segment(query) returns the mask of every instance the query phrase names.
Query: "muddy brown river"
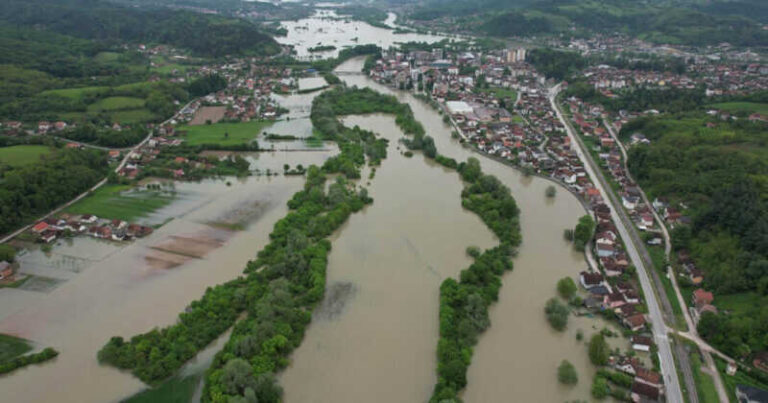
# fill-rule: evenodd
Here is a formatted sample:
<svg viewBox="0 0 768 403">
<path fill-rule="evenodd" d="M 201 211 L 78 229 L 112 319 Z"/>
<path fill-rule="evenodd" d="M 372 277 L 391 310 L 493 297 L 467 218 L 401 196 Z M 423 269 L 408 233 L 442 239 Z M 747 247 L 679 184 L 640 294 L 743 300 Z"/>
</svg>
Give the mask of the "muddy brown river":
<svg viewBox="0 0 768 403">
<path fill-rule="evenodd" d="M 358 125 L 391 140 L 388 156 L 369 184 L 374 203 L 355 215 L 333 236 L 325 301 L 317 308 L 302 345 L 292 354 L 290 366 L 280 375 L 286 402 L 427 402 L 435 381 L 439 285 L 446 277 L 454 277 L 471 262 L 464 253 L 467 246 L 491 247 L 497 240 L 474 213 L 463 210 L 460 203 L 461 182 L 455 173 L 424 159 L 420 154 L 405 158 L 397 141 L 402 135 L 391 116 L 347 116 L 346 125 Z M 0 332 L 26 337 L 41 346 L 55 346 L 62 354 L 48 365 L 30 366 L 0 380 L 0 401 L 69 402 L 100 402 L 120 400 L 145 387 L 134 376 L 96 363 L 96 351 L 113 335 L 127 336 L 171 324 L 188 303 L 202 295 L 206 287 L 234 278 L 265 243 L 274 222 L 286 214 L 285 202 L 303 183 L 303 178 L 258 177 L 226 186 L 223 181 L 179 185 L 179 190 L 196 195 L 170 205 L 166 214 L 176 218 L 149 237 L 100 254 L 73 274 L 69 272 L 58 286 L 46 293 L 0 289 Z M 481 156 L 461 146 L 437 112 L 405 92 L 396 93 L 361 75 L 340 75 L 347 83 L 395 94 L 402 101 L 409 103 L 442 154 L 461 160 L 477 156 L 485 170 L 509 186 L 521 210 L 523 242 L 512 273 L 505 274 L 499 301 L 491 308 L 491 326 L 479 340 L 468 376 L 470 382 L 463 396 L 466 402 L 556 402 L 588 398 L 592 370 L 584 343 L 575 341 L 576 329 L 582 329 L 586 338 L 605 325 L 596 320 L 572 317 L 566 333 L 551 331 L 543 315 L 544 302 L 555 294 L 555 282 L 563 276 L 575 277 L 587 264 L 562 238 L 563 229 L 573 226 L 585 210 L 574 196 L 560 188 L 554 200 L 545 198 L 545 188 L 552 183 L 540 178 L 527 178 L 514 169 Z M 261 155 L 253 161 L 277 169 L 290 158 L 292 165 L 318 163 L 333 152 Z M 556 367 L 562 359 L 569 359 L 579 371 L 580 383 L 567 389 L 556 382 Z M 295 119 L 281 123 L 281 132 L 307 132 L 307 121 L 296 112 Z M 359 72 L 363 61 L 355 58 L 338 67 L 340 72 Z M 246 221 L 244 231 L 228 231 L 215 222 Z M 193 248 L 199 255 L 167 256 Z M 297 101 L 305 110 L 311 96 Z M 78 250 L 77 242 L 63 251 Z"/>
<path fill-rule="evenodd" d="M 469 262 L 463 253 L 467 245 L 487 247 L 495 243 L 491 234 L 475 215 L 460 207 L 461 184 L 456 174 L 438 167 L 418 154 L 408 160 L 395 149 L 402 134 L 389 116 L 347 117 L 346 123 L 372 130 L 391 140 L 388 157 L 370 187 L 375 203 L 362 214 L 353 216 L 335 241 L 328 268 L 329 291 L 338 286 L 343 292 L 329 292 L 322 307 L 318 309 L 301 347 L 293 354 L 291 366 L 281 376 L 286 402 L 423 402 L 429 399 L 435 380 L 435 355 L 438 327 L 438 292 L 441 281 L 448 276 L 455 277 Z M 555 295 L 555 281 L 565 276 L 576 277 L 586 266 L 584 257 L 563 240 L 563 229 L 573 226 L 585 210 L 576 198 L 562 188 L 554 199 L 545 198 L 545 189 L 552 183 L 542 178 L 526 177 L 517 171 L 462 147 L 437 112 L 408 93 L 394 91 L 356 73 L 361 70 L 363 59 L 352 59 L 336 69 L 348 85 L 364 86 L 395 95 L 412 107 L 416 118 L 435 140 L 439 153 L 461 160 L 477 156 L 485 172 L 493 174 L 509 186 L 521 210 L 523 245 L 514 261 L 515 269 L 504 276 L 499 302 L 491 308 L 491 327 L 480 339 L 468 375 L 469 385 L 463 396 L 466 402 L 558 402 L 575 399 L 588 399 L 593 368 L 589 362 L 585 344 L 576 340 L 576 331 L 581 328 L 586 338 L 606 325 L 594 319 L 571 317 L 567 331 L 561 333 L 551 330 L 542 313 L 545 301 Z M 582 380 L 576 387 L 560 386 L 556 380 L 556 369 L 563 358 L 573 362 Z M 626 349 L 626 343 L 614 338 L 612 344 Z"/>
</svg>

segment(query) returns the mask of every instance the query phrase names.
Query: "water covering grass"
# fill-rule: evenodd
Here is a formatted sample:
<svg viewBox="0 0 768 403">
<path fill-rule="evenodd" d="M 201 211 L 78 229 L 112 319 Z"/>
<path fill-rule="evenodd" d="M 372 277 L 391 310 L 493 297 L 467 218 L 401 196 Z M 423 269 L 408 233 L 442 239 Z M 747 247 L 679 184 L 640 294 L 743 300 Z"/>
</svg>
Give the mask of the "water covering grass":
<svg viewBox="0 0 768 403">
<path fill-rule="evenodd" d="M 105 185 L 88 196 L 69 207 L 66 211 L 73 214 L 93 214 L 99 217 L 114 219 L 119 219 L 131 222 L 146 216 L 170 203 L 175 198 L 170 193 L 156 191 L 135 191 L 129 192 L 132 188 L 127 185 Z"/>
</svg>

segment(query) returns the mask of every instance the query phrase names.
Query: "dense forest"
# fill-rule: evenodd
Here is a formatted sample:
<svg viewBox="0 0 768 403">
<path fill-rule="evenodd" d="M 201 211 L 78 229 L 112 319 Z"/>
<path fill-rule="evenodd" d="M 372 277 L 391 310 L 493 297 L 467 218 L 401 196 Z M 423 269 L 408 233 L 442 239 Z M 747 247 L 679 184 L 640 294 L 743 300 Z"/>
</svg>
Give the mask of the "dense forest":
<svg viewBox="0 0 768 403">
<path fill-rule="evenodd" d="M 0 8 L 0 20 L 15 26 L 43 28 L 55 32 L 76 37 L 120 44 L 141 42 L 166 44 L 190 50 L 202 56 L 219 57 L 230 54 L 270 55 L 279 52 L 279 45 L 270 37 L 259 31 L 257 26 L 244 20 L 228 18 L 206 14 L 161 8 L 150 10 L 144 10 L 119 5 L 101 0 L 5 0 Z"/>
<path fill-rule="evenodd" d="M 491 0 L 470 1 L 464 0 L 438 0 L 419 5 L 409 16 L 417 20 L 432 20 L 445 17 L 455 18 L 462 28 L 496 36 L 526 36 L 565 33 L 569 35 L 586 36 L 595 33 L 623 33 L 656 42 L 695 45 L 718 44 L 722 42 L 745 46 L 754 46 L 766 43 L 768 35 L 762 28 L 768 9 L 756 1 L 708 2 L 706 7 L 699 3 L 671 3 L 659 1 L 635 2 L 628 0 L 573 0 L 513 1 Z M 756 13 L 746 13 L 751 9 Z"/>
<path fill-rule="evenodd" d="M 672 232 L 673 245 L 676 251 L 687 250 L 705 276 L 704 287 L 715 292 L 715 304 L 730 314 L 705 315 L 699 326 L 701 334 L 724 351 L 735 356 L 746 356 L 768 348 L 768 304 L 764 303 L 768 295 L 768 146 L 765 135 L 768 125 L 763 122 L 751 122 L 746 119 L 731 121 L 714 120 L 700 112 L 635 119 L 622 129 L 622 137 L 641 131 L 652 143 L 630 148 L 628 164 L 633 175 L 652 197 L 667 197 L 672 205 L 691 218 L 691 225 L 677 225 Z M 752 301 L 731 306 L 730 301 L 739 299 Z"/>
<path fill-rule="evenodd" d="M 3 172 L 0 178 L 0 233 L 7 233 L 83 193 L 106 175 L 107 165 L 105 153 L 93 150 L 59 149 L 39 163 L 16 168 Z"/>
</svg>

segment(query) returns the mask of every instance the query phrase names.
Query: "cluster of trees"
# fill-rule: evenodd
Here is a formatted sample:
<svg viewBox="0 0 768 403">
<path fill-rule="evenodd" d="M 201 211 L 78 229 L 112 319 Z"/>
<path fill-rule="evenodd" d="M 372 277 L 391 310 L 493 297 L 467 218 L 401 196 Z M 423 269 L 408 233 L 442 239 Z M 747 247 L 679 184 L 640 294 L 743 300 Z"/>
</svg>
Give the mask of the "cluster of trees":
<svg viewBox="0 0 768 403">
<path fill-rule="evenodd" d="M 585 67 L 587 62 L 585 58 L 575 52 L 561 51 L 548 48 L 538 48 L 528 51 L 527 60 L 540 72 L 548 78 L 553 78 L 557 80 L 562 80 Z"/>
<path fill-rule="evenodd" d="M 558 377 L 559 382 L 568 385 L 573 385 L 578 383 L 578 375 L 576 370 L 572 363 L 564 359 L 559 366 L 557 371 Z"/>
<path fill-rule="evenodd" d="M 139 143 L 147 136 L 148 132 L 144 127 L 138 126 L 122 130 L 114 130 L 110 128 L 101 128 L 91 124 L 83 124 L 62 132 L 59 136 L 75 141 L 94 144 L 101 146 L 115 148 L 123 148 L 132 146 Z"/>
<path fill-rule="evenodd" d="M 552 298 L 547 301 L 544 309 L 547 320 L 554 329 L 558 331 L 564 331 L 567 326 L 568 318 L 570 311 L 567 305 L 563 304 L 557 298 Z"/>
<path fill-rule="evenodd" d="M 749 305 L 737 310 L 730 311 L 725 314 L 716 314 L 705 312 L 702 316 L 697 326 L 697 330 L 702 337 L 729 356 L 747 358 L 758 352 L 768 350 L 768 341 L 765 337 L 768 333 L 768 296 L 764 295 L 755 298 Z"/>
<path fill-rule="evenodd" d="M 0 233 L 8 233 L 33 219 L 72 199 L 90 188 L 106 175 L 107 167 L 106 153 L 94 150 L 60 149 L 44 158 L 38 163 L 10 169 L 0 173 Z"/>
<path fill-rule="evenodd" d="M 359 45 L 352 47 L 342 49 L 336 58 L 323 59 L 312 62 L 312 67 L 322 72 L 329 72 L 345 61 L 357 56 L 371 56 L 375 59 L 379 59 L 381 54 L 381 48 L 373 44 L 369 44 L 365 45 Z"/>
<path fill-rule="evenodd" d="M 221 402 L 242 401 L 279 402 L 283 393 L 273 374 L 288 365 L 287 355 L 300 344 L 311 317 L 311 309 L 323 298 L 328 254 L 331 247 L 328 237 L 345 222 L 350 215 L 373 201 L 364 189 L 358 190 L 342 176 L 326 187 L 326 173 L 315 165 L 308 168 L 305 186 L 288 201 L 290 212 L 276 223 L 270 235 L 270 241 L 246 267 L 244 276 L 225 284 L 208 290 L 201 300 L 195 302 L 181 315 L 178 324 L 133 337 L 128 343 L 118 336 L 114 338 L 98 353 L 101 361 L 130 370 L 147 383 L 156 383 L 177 371 L 183 363 L 234 324 L 232 335 L 205 375 L 203 401 Z M 368 155 L 363 151 L 365 135 L 359 130 L 333 126 L 338 130 L 329 139 L 338 141 L 343 154 Z M 235 322 L 244 311 L 247 315 L 245 319 Z M 358 170 L 364 161 L 353 166 Z"/>
<path fill-rule="evenodd" d="M 30 354 L 17 357 L 6 362 L 0 363 L 0 374 L 5 374 L 28 365 L 41 363 L 54 358 L 60 353 L 54 349 L 49 347 L 38 353 Z"/>
<path fill-rule="evenodd" d="M 189 83 L 187 90 L 192 97 L 198 97 L 217 92 L 226 88 L 228 84 L 227 79 L 218 74 L 212 73 L 196 79 Z"/>
<path fill-rule="evenodd" d="M 462 179 L 469 184 L 462 190 L 462 206 L 476 213 L 498 238 L 502 244 L 506 244 L 514 247 L 520 244 L 521 240 L 519 221 L 519 209 L 509 189 L 499 181 L 495 176 L 483 174 L 477 158 L 469 158 L 466 163 L 460 163 L 457 169 Z"/>
<path fill-rule="evenodd" d="M 581 216 L 573 232 L 573 236 L 574 248 L 578 250 L 583 250 L 587 244 L 592 238 L 596 225 L 594 220 L 591 215 L 587 215 Z"/>
<path fill-rule="evenodd" d="M 753 8 L 757 14 L 745 14 L 742 2 L 730 7 L 730 15 L 726 15 L 717 7 L 700 6 L 695 8 L 688 5 L 664 4 L 659 2 L 629 3 L 624 0 L 579 1 L 565 0 L 541 2 L 517 1 L 512 4 L 494 0 L 470 2 L 463 0 L 454 0 L 447 2 L 432 2 L 431 6 L 422 7 L 412 14 L 414 18 L 433 19 L 447 14 L 464 18 L 474 13 L 476 22 L 465 24 L 468 28 L 478 30 L 483 33 L 498 36 L 529 36 L 545 34 L 567 34 L 573 36 L 588 36 L 596 33 L 609 33 L 622 32 L 655 42 L 695 45 L 712 45 L 725 42 L 743 46 L 753 46 L 766 42 L 766 33 L 762 32 L 760 18 L 755 18 L 765 7 Z"/>
<path fill-rule="evenodd" d="M 512 269 L 511 257 L 520 243 L 519 210 L 508 188 L 494 177 L 483 173 L 477 159 L 471 158 L 465 163 L 458 164 L 457 169 L 462 179 L 467 183 L 462 193 L 462 203 L 464 207 L 479 215 L 499 239 L 500 244 L 481 253 L 473 249 L 469 252 L 475 259 L 471 265 L 460 273 L 459 280 L 447 279 L 440 286 L 440 338 L 438 344 L 438 379 L 430 402 L 460 401 L 457 393 L 467 385 L 466 373 L 471 360 L 472 348 L 477 342 L 478 336 L 489 326 L 488 307 L 497 300 L 501 282 L 501 275 Z M 444 162 L 452 159 L 440 156 Z"/>
<path fill-rule="evenodd" d="M 218 176 L 248 176 L 250 172 L 250 164 L 245 158 L 236 154 L 222 160 L 215 156 L 201 157 L 200 153 L 204 150 L 211 149 L 212 145 L 203 144 L 195 146 L 182 145 L 170 148 L 163 148 L 157 156 L 142 170 L 137 179 L 151 177 L 174 178 L 173 170 L 184 169 L 184 178 L 188 180 L 199 180 L 207 177 Z M 245 144 L 220 147 L 216 149 L 243 148 L 235 151 L 249 151 L 258 150 L 258 145 L 250 145 Z M 184 157 L 191 163 L 181 163 L 174 161 L 178 157 Z M 196 164 L 201 163 L 206 165 Z"/>
<path fill-rule="evenodd" d="M 765 296 L 768 291 L 768 189 L 765 184 L 768 177 L 768 150 L 765 146 L 764 134 L 768 127 L 764 122 L 732 121 L 712 121 L 701 112 L 672 116 L 668 115 L 634 120 L 622 130 L 622 137 L 639 131 L 651 140 L 651 144 L 633 147 L 629 153 L 628 166 L 633 175 L 652 197 L 666 196 L 674 207 L 682 203 L 688 208 L 683 212 L 691 218 L 692 225 L 678 225 L 672 233 L 673 245 L 676 250 L 688 250 L 699 268 L 705 272 L 705 287 L 721 294 L 752 291 Z M 760 329 L 752 327 L 736 333 L 744 336 Z M 706 127 L 707 122 L 713 122 L 716 127 Z"/>
<path fill-rule="evenodd" d="M 605 339 L 605 336 L 601 333 L 595 333 L 591 338 L 589 342 L 588 352 L 590 360 L 594 365 L 599 366 L 603 366 L 607 364 L 610 356 L 610 348 L 608 344 Z"/>
<path fill-rule="evenodd" d="M 40 27 L 62 34 L 83 38 L 115 43 L 136 42 L 162 43 L 188 49 L 203 56 L 218 57 L 233 54 L 250 54 L 269 55 L 279 52 L 279 45 L 269 36 L 259 31 L 257 26 L 245 20 L 222 17 L 215 15 L 163 8 L 148 10 L 124 6 L 101 0 L 6 0 L 0 12 L 0 19 L 19 26 Z"/>
</svg>

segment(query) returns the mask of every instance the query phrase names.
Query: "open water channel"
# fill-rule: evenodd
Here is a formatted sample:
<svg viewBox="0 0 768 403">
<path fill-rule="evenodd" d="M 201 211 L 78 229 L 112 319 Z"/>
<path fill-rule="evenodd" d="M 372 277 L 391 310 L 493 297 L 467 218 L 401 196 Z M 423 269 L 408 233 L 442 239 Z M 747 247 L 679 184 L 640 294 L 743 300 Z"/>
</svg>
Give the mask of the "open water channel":
<svg viewBox="0 0 768 403">
<path fill-rule="evenodd" d="M 368 186 L 375 203 L 352 217 L 333 237 L 325 301 L 316 310 L 303 344 L 293 353 L 290 366 L 280 376 L 287 402 L 427 402 L 435 381 L 435 353 L 438 336 L 438 294 L 440 282 L 456 275 L 471 262 L 464 253 L 467 246 L 491 247 L 497 241 L 475 214 L 462 209 L 460 202 L 461 182 L 456 174 L 417 155 L 406 159 L 398 142 L 402 135 L 391 116 L 347 116 L 345 123 L 369 129 L 390 140 L 389 154 Z M 0 380 L 1 401 L 105 402 L 119 400 L 144 388 L 132 375 L 97 364 L 96 351 L 113 335 L 129 336 L 171 324 L 188 303 L 202 295 L 206 287 L 234 278 L 266 243 L 274 222 L 286 214 L 285 201 L 304 184 L 302 177 L 251 177 L 227 186 L 224 181 L 178 184 L 178 190 L 189 196 L 166 207 L 165 215 L 175 218 L 149 237 L 102 252 L 87 245 L 94 241 L 76 240 L 66 253 L 91 257 L 75 274 L 68 273 L 58 286 L 45 292 L 0 289 L 0 332 L 14 334 L 60 350 L 61 355 L 49 364 L 28 367 Z M 594 319 L 572 317 L 566 332 L 555 332 L 547 325 L 543 312 L 545 301 L 555 295 L 555 281 L 565 276 L 576 277 L 586 266 L 583 256 L 562 239 L 563 229 L 573 227 L 585 210 L 575 197 L 561 188 L 554 200 L 544 197 L 549 180 L 525 176 L 510 167 L 481 156 L 460 145 L 437 112 L 408 93 L 396 92 L 360 74 L 363 59 L 350 59 L 337 69 L 346 84 L 371 87 L 408 103 L 442 154 L 460 160 L 478 156 L 485 172 L 495 175 L 510 188 L 521 210 L 523 242 L 512 271 L 504 276 L 499 302 L 491 308 L 491 327 L 480 337 L 468 375 L 469 385 L 464 395 L 466 402 L 557 402 L 588 398 L 592 371 L 585 343 L 575 340 L 578 328 L 588 337 L 605 325 Z M 321 19 L 288 23 L 289 35 L 282 40 L 304 48 L 314 45 L 309 40 L 333 44 L 335 38 L 361 37 L 357 42 L 387 44 L 350 33 L 347 22 Z M 284 99 L 294 117 L 267 130 L 304 137 L 312 132 L 306 116 L 312 95 L 298 95 Z M 252 158 L 252 163 L 276 170 L 284 164 L 319 164 L 337 151 L 264 153 Z M 556 367 L 564 358 L 574 363 L 581 379 L 576 387 L 561 387 L 556 381 Z M 244 224 L 241 232 L 223 229 L 218 222 Z M 430 39 L 398 37 L 400 41 Z"/>
</svg>

